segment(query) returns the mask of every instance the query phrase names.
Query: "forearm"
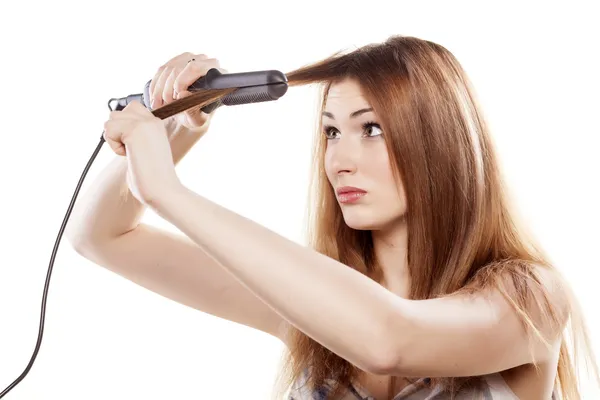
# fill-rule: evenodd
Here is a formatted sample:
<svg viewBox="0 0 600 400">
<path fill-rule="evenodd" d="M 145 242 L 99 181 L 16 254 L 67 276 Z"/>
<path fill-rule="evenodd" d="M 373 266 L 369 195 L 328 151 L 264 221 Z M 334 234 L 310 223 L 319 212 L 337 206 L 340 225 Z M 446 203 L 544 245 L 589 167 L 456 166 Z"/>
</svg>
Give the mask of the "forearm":
<svg viewBox="0 0 600 400">
<path fill-rule="evenodd" d="M 246 218 L 224 208 L 194 193 L 182 186 L 177 192 L 168 194 L 151 205 L 157 213 L 176 226 L 219 262 L 253 292 L 289 322 L 315 340 L 356 365 L 367 370 L 375 369 L 385 349 L 383 340 L 391 303 L 391 293 L 361 273 L 333 259 L 291 241 Z"/>
<path fill-rule="evenodd" d="M 115 237 L 134 228 L 139 222 L 146 208 L 129 192 L 126 184 L 127 164 L 127 158 L 120 156 L 116 156 L 100 173 L 85 192 L 79 196 L 69 221 L 66 233 L 72 243 L 76 244 L 89 243 L 94 243 Z"/>
<path fill-rule="evenodd" d="M 78 243 L 85 242 L 93 243 L 118 236 L 135 228 L 139 223 L 146 209 L 129 191 L 126 181 L 127 171 L 127 158 L 122 156 L 115 156 L 115 159 L 111 161 L 97 177 L 85 193 L 80 194 L 73 211 L 67 230 L 67 234 L 71 240 Z M 180 161 L 203 134 L 202 132 L 191 133 L 186 129 L 180 127 L 172 121 L 166 121 L 170 135 L 172 135 L 171 148 L 175 165 Z"/>
</svg>

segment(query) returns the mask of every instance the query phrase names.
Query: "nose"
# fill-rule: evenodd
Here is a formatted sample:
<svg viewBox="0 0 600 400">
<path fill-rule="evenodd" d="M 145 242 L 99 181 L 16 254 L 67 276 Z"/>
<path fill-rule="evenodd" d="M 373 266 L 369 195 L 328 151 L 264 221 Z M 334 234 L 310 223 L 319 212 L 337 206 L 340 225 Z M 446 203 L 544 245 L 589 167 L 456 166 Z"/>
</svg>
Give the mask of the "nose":
<svg viewBox="0 0 600 400">
<path fill-rule="evenodd" d="M 329 143 L 328 150 L 330 158 L 330 165 L 334 174 L 352 174 L 356 172 L 357 167 L 360 156 L 360 143 L 349 135 L 343 136 L 342 137 L 333 142 Z"/>
</svg>

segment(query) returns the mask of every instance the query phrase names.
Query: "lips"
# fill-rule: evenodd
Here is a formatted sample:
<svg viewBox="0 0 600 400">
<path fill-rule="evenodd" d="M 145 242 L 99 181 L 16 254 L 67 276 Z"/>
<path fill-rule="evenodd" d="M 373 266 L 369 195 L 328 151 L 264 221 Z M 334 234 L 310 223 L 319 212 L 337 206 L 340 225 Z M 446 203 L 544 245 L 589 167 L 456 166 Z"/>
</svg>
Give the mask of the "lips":
<svg viewBox="0 0 600 400">
<path fill-rule="evenodd" d="M 337 189 L 336 192 L 338 197 L 338 201 L 343 204 L 353 203 L 357 201 L 361 198 L 366 195 L 367 192 L 365 190 L 355 187 L 345 186 Z"/>
<path fill-rule="evenodd" d="M 339 195 L 350 193 L 366 193 L 366 191 L 362 189 L 354 187 L 349 186 L 345 186 L 337 189 L 336 192 Z"/>
</svg>

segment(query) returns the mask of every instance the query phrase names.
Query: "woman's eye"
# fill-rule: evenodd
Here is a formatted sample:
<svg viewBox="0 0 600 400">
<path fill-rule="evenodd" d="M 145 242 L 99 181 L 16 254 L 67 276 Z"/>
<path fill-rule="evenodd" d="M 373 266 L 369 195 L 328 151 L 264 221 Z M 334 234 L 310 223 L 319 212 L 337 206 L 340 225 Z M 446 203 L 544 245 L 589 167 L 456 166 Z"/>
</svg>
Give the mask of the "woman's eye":
<svg viewBox="0 0 600 400">
<path fill-rule="evenodd" d="M 337 129 L 331 126 L 326 126 L 323 128 L 324 132 L 324 133 L 327 139 L 336 139 L 335 134 L 338 133 Z"/>
<path fill-rule="evenodd" d="M 381 128 L 380 125 L 374 122 L 367 122 L 363 124 L 363 129 L 366 133 L 368 132 L 367 136 L 369 137 L 378 136 L 382 134 L 383 133 Z"/>
</svg>

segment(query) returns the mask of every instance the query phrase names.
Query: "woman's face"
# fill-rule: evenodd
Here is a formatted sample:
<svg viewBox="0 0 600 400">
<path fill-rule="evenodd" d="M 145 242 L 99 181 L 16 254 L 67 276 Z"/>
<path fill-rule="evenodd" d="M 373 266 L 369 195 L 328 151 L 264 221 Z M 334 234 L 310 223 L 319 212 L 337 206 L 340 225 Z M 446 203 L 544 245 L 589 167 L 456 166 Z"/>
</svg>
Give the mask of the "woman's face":
<svg viewBox="0 0 600 400">
<path fill-rule="evenodd" d="M 404 190 L 394 179 L 385 140 L 386 133 L 379 127 L 377 115 L 371 110 L 367 101 L 362 95 L 360 87 L 355 80 L 347 79 L 331 86 L 323 115 L 323 129 L 327 139 L 327 145 L 325 153 L 325 168 L 328 179 L 335 193 L 346 223 L 349 227 L 359 230 L 377 230 L 386 228 L 403 217 L 406 210 Z M 351 187 L 347 193 L 342 193 L 345 187 Z"/>
</svg>

